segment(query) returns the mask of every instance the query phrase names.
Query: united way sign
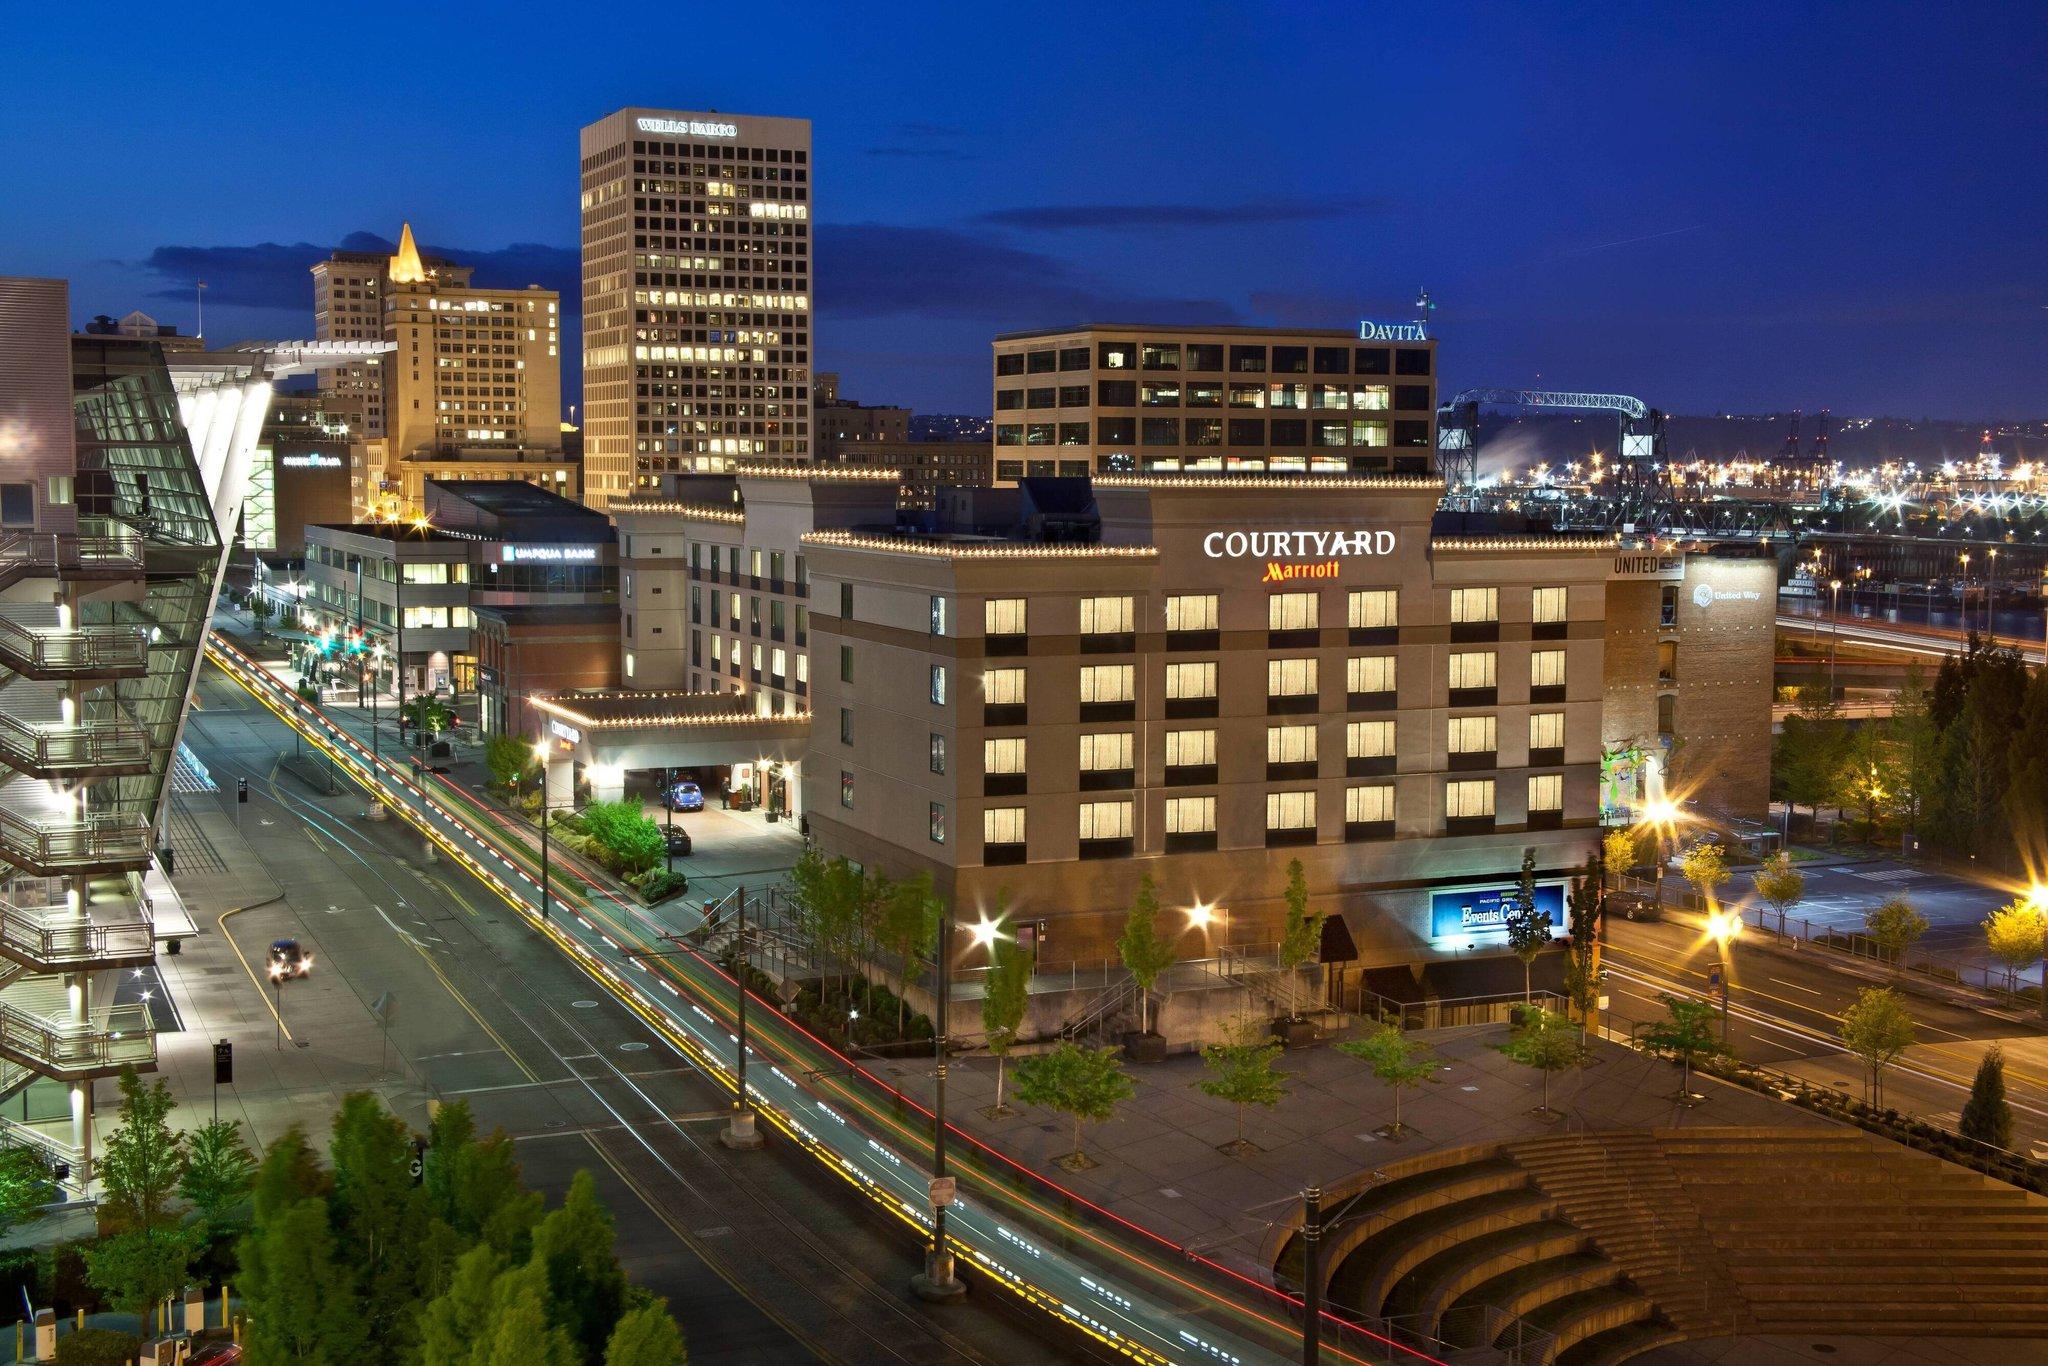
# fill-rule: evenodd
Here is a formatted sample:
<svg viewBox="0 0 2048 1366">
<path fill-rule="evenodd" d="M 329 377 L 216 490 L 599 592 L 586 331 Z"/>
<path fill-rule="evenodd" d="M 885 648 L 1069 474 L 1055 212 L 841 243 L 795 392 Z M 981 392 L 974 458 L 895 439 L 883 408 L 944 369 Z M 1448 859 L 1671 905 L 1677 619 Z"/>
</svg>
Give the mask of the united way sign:
<svg viewBox="0 0 2048 1366">
<path fill-rule="evenodd" d="M 1518 892 L 1515 883 L 1495 886 L 1444 890 L 1431 893 L 1431 936 L 1439 941 L 1505 933 L 1507 917 Z M 1567 933 L 1564 883 L 1538 883 L 1534 889 L 1536 910 L 1548 915 L 1553 937 Z"/>
</svg>

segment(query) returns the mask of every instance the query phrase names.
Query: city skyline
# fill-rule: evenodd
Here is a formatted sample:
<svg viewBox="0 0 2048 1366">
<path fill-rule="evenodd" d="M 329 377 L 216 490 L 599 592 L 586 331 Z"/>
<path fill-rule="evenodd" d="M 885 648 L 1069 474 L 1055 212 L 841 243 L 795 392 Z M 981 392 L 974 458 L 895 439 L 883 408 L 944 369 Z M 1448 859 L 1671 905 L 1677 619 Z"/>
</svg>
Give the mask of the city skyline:
<svg viewBox="0 0 2048 1366">
<path fill-rule="evenodd" d="M 677 76 L 653 53 L 625 60 L 574 33 L 553 50 L 557 80 L 489 118 L 466 90 L 429 88 L 385 110 L 308 67 L 264 60 L 303 36 L 288 15 L 202 65 L 195 36 L 145 18 L 107 39 L 89 73 L 59 60 L 68 33 L 25 20 L 14 53 L 45 98 L 2 134 L 24 201 L 73 206 L 73 212 L 0 222 L 0 248 L 15 271 L 71 277 L 76 319 L 137 308 L 191 330 L 193 282 L 207 280 L 208 331 L 217 339 L 308 334 L 314 305 L 307 266 L 336 249 L 380 249 L 395 222 L 411 219 L 424 247 L 475 265 L 481 284 L 560 288 L 567 320 L 577 318 L 575 129 L 628 104 L 811 118 L 818 152 L 817 368 L 841 371 L 848 394 L 933 411 L 982 411 L 989 341 L 999 332 L 1107 321 L 1246 323 L 1319 328 L 1410 315 L 1418 286 L 1436 297 L 1446 386 L 1538 383 L 1629 392 L 1676 412 L 1814 409 L 1988 421 L 2037 417 L 2046 409 L 2032 362 L 2048 327 L 2048 286 L 2030 242 L 2045 191 L 1999 168 L 2026 165 L 2044 135 L 2026 86 L 2043 38 L 2024 16 L 1972 15 L 1932 32 L 1884 12 L 1837 27 L 1827 10 L 1749 7 L 1565 22 L 1452 8 L 1395 29 L 1334 9 L 1263 28 L 1223 12 L 1074 45 L 1060 10 L 1021 38 L 962 14 L 880 25 L 812 12 L 796 55 L 705 80 Z M 92 86 L 131 86 L 184 51 L 208 74 L 151 88 L 150 124 L 207 151 L 198 159 L 158 156 L 128 118 L 72 116 Z M 287 118 L 248 128 L 234 107 L 347 98 L 348 116 L 309 140 Z M 524 40 L 517 11 L 501 26 L 428 14 L 417 36 L 460 32 L 479 65 Z M 91 213 L 110 179 L 148 213 Z M 1055 69 L 1119 99 L 1065 99 Z M 1928 120 L 1905 90 L 1937 91 L 1943 114 Z M 232 78 L 243 105 L 212 98 Z"/>
</svg>

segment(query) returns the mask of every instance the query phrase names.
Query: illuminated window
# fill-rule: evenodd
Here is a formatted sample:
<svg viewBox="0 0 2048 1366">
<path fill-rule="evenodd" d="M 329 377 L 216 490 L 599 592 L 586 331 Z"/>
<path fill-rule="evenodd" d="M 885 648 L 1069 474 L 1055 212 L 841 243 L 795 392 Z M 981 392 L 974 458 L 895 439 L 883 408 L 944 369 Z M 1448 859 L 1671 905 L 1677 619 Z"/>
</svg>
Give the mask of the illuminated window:
<svg viewBox="0 0 2048 1366">
<path fill-rule="evenodd" d="M 946 666 L 934 664 L 929 667 L 929 683 L 930 701 L 935 705 L 944 706 L 948 699 L 948 672 Z"/>
<path fill-rule="evenodd" d="M 930 737 L 929 766 L 931 772 L 937 774 L 947 773 L 947 739 L 943 734 L 933 733 Z"/>
<path fill-rule="evenodd" d="M 1211 729 L 1199 730 L 1179 730 L 1167 732 L 1165 738 L 1166 752 L 1165 763 L 1168 768 L 1191 767 L 1213 767 L 1216 763 L 1216 732 Z"/>
<path fill-rule="evenodd" d="M 991 774 L 1020 774 L 1026 771 L 1026 739 L 1020 737 L 1012 738 L 988 739 L 984 741 L 984 772 Z"/>
<path fill-rule="evenodd" d="M 1268 664 L 1268 698 L 1313 695 L 1318 691 L 1317 676 L 1317 660 L 1313 658 L 1271 659 Z"/>
<path fill-rule="evenodd" d="M 1448 725 L 1448 749 L 1452 754 L 1487 753 L 1496 750 L 1496 717 L 1484 716 L 1450 718 Z"/>
<path fill-rule="evenodd" d="M 928 828 L 931 841 L 941 843 L 946 842 L 946 819 L 945 808 L 941 803 L 934 802 L 929 804 L 928 816 L 929 824 Z"/>
<path fill-rule="evenodd" d="M 1447 819 L 1491 818 L 1495 813 L 1495 784 L 1492 779 L 1480 780 L 1463 780 L 1447 782 L 1445 790 L 1446 796 L 1445 814 Z"/>
<path fill-rule="evenodd" d="M 1021 668 L 988 669 L 983 676 L 984 700 L 987 705 L 1021 705 L 1025 703 L 1026 671 Z"/>
<path fill-rule="evenodd" d="M 1317 758 L 1317 728 L 1313 725 L 1268 726 L 1267 736 L 1266 763 L 1273 764 L 1314 763 Z"/>
<path fill-rule="evenodd" d="M 984 602 L 984 633 L 993 636 L 1021 635 L 1026 633 L 1027 610 L 1025 598 L 991 599 Z"/>
<path fill-rule="evenodd" d="M 1534 775 L 1528 778 L 1528 808 L 1530 812 L 1560 812 L 1563 807 L 1562 775 L 1554 774 L 1544 775 Z"/>
<path fill-rule="evenodd" d="M 1168 798 L 1165 803 L 1166 834 L 1212 833 L 1215 829 L 1215 798 L 1211 796 Z"/>
<path fill-rule="evenodd" d="M 1566 621 L 1567 599 L 1567 589 L 1561 586 L 1536 588 L 1533 593 L 1532 604 L 1532 620 L 1536 623 L 1560 623 Z"/>
<path fill-rule="evenodd" d="M 1212 631 L 1218 629 L 1218 595 L 1181 595 L 1169 597 L 1166 602 L 1166 628 L 1169 632 Z"/>
<path fill-rule="evenodd" d="M 1498 592 L 1496 588 L 1454 588 L 1451 593 L 1451 622 L 1456 623 L 1485 623 L 1498 621 Z"/>
<path fill-rule="evenodd" d="M 1565 717 L 1563 712 L 1536 712 L 1529 716 L 1529 746 L 1531 750 L 1561 750 L 1564 746 Z"/>
<path fill-rule="evenodd" d="M 1025 809 L 1021 807 L 989 808 L 984 811 L 984 843 L 988 845 L 1022 845 L 1025 841 Z"/>
<path fill-rule="evenodd" d="M 1130 770 L 1133 765 L 1133 736 L 1129 733 L 1084 733 L 1079 738 L 1079 769 L 1084 772 L 1113 772 Z"/>
<path fill-rule="evenodd" d="M 1133 824 L 1133 804 L 1130 800 L 1086 802 L 1080 804 L 1078 813 L 1079 837 L 1083 841 L 1109 839 L 1127 839 L 1131 837 Z"/>
<path fill-rule="evenodd" d="M 1266 799 L 1266 829 L 1270 831 L 1312 829 L 1316 826 L 1316 794 L 1312 791 L 1269 792 Z"/>
<path fill-rule="evenodd" d="M 1395 819 L 1394 788 L 1391 784 L 1349 787 L 1346 791 L 1346 824 L 1371 824 L 1390 823 Z"/>
<path fill-rule="evenodd" d="M 1347 692 L 1354 695 L 1391 693 L 1396 690 L 1396 661 L 1394 656 L 1352 657 L 1346 661 L 1347 680 Z"/>
<path fill-rule="evenodd" d="M 1083 704 L 1125 702 L 1131 701 L 1134 696 L 1134 667 L 1130 665 L 1102 665 L 1082 667 L 1080 681 L 1080 699 Z"/>
<path fill-rule="evenodd" d="M 1367 759 L 1392 757 L 1395 753 L 1395 722 L 1389 720 L 1353 722 L 1347 724 L 1346 743 L 1347 758 Z"/>
<path fill-rule="evenodd" d="M 1348 624 L 1350 629 L 1385 629 L 1397 626 L 1397 591 L 1390 589 L 1352 590 L 1348 596 Z"/>
<path fill-rule="evenodd" d="M 1119 597 L 1093 597 L 1081 599 L 1080 608 L 1080 630 L 1083 635 L 1126 634 L 1133 632 L 1133 599 L 1127 596 Z"/>
<path fill-rule="evenodd" d="M 1319 624 L 1318 595 L 1313 592 L 1300 592 L 1269 595 L 1269 630 L 1282 631 L 1316 629 Z"/>
<path fill-rule="evenodd" d="M 842 771 L 840 790 L 840 803 L 843 808 L 851 809 L 854 805 L 855 780 L 853 774 L 848 771 Z"/>
<path fill-rule="evenodd" d="M 1496 688 L 1496 655 L 1493 651 L 1453 652 L 1448 657 L 1448 686 L 1454 691 Z"/>
<path fill-rule="evenodd" d="M 1565 652 L 1561 650 L 1540 650 L 1531 652 L 1530 663 L 1530 683 L 1532 688 L 1561 687 L 1565 685 Z"/>
</svg>

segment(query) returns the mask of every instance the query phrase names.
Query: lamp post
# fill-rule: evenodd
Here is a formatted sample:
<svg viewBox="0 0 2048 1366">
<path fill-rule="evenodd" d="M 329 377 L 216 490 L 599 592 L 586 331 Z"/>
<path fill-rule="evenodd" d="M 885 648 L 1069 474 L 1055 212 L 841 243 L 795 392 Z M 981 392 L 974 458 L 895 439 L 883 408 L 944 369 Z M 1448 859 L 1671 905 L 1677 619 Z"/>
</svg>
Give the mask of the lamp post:
<svg viewBox="0 0 2048 1366">
<path fill-rule="evenodd" d="M 538 809 L 541 831 L 540 915 L 544 922 L 550 919 L 549 848 L 549 806 L 546 788 L 548 751 L 545 743 L 537 743 L 532 747 L 537 764 L 538 793 L 539 799 Z"/>
<path fill-rule="evenodd" d="M 1836 667 L 1837 648 L 1839 637 L 1839 591 L 1842 585 L 1840 578 L 1830 579 L 1831 599 L 1831 632 L 1829 662 L 1830 704 L 1834 702 L 1837 694 Z"/>
<path fill-rule="evenodd" d="M 1968 609 L 1968 599 L 1970 583 L 1968 569 L 1970 558 L 1969 552 L 1961 552 L 1958 557 L 1963 577 L 1960 604 L 1961 619 L 1966 637 L 1970 628 Z"/>
<path fill-rule="evenodd" d="M 1997 632 L 1995 616 L 1998 579 L 1998 563 L 1999 549 L 1993 548 L 1988 551 L 1990 563 L 1989 578 L 1984 614 L 1985 629 L 1991 645 L 1995 650 L 1997 643 Z"/>
<path fill-rule="evenodd" d="M 377 765 L 379 757 L 378 724 L 378 694 L 381 690 L 381 670 L 384 651 L 383 643 L 379 640 L 371 650 L 373 682 L 370 692 L 370 702 L 372 713 L 372 738 L 373 768 Z"/>
<path fill-rule="evenodd" d="M 749 933 L 746 918 L 746 890 L 743 886 L 737 890 L 736 901 L 737 909 L 735 978 L 737 987 L 736 1086 L 732 1112 L 727 1127 L 718 1135 L 721 1145 L 732 1150 L 751 1150 L 763 1147 L 763 1139 L 756 1126 L 756 1117 L 749 1102 L 746 1077 L 747 1057 L 747 979 L 751 963 Z"/>
<path fill-rule="evenodd" d="M 1304 1214 L 1302 1232 L 1304 1259 L 1303 1303 L 1304 1309 L 1303 1340 L 1303 1361 L 1306 1366 L 1318 1366 L 1320 1359 L 1320 1335 L 1321 1289 L 1320 1285 L 1321 1193 L 1319 1185 L 1311 1185 L 1303 1192 Z"/>
<path fill-rule="evenodd" d="M 945 1099 L 947 1074 L 948 1026 L 953 919 L 950 908 L 941 913 L 937 953 L 935 1030 L 935 1087 L 933 1165 L 930 1199 L 933 1215 L 933 1241 L 927 1254 L 924 1271 L 913 1277 L 913 1289 L 920 1297 L 932 1302 L 956 1302 L 965 1296 L 966 1288 L 955 1273 L 954 1258 L 946 1244 L 946 1209 L 954 1195 L 954 1181 L 947 1175 L 946 1158 L 947 1126 Z"/>
<path fill-rule="evenodd" d="M 1654 843 L 1653 889 L 1654 901 L 1660 920 L 1664 904 L 1663 888 L 1665 868 L 1665 832 L 1678 813 L 1675 804 L 1667 799 L 1659 798 L 1648 804 L 1644 811 L 1652 830 Z"/>
<path fill-rule="evenodd" d="M 364 633 L 363 576 L 363 557 L 354 556 L 354 566 L 356 597 L 356 627 L 357 639 L 362 640 Z M 358 669 L 358 705 L 360 709 L 364 702 L 364 684 L 362 672 Z"/>
</svg>

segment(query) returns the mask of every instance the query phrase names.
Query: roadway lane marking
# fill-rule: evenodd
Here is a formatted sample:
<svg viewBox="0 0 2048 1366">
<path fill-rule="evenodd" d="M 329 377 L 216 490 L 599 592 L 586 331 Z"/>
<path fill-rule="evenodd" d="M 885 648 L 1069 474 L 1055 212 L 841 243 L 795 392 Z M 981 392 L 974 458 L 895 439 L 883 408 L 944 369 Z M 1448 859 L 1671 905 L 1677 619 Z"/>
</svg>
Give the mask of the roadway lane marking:
<svg viewBox="0 0 2048 1366">
<path fill-rule="evenodd" d="M 1782 979 L 1772 977 L 1767 980 L 1792 989 L 1818 996 L 1824 995 L 1820 990 Z"/>
</svg>

